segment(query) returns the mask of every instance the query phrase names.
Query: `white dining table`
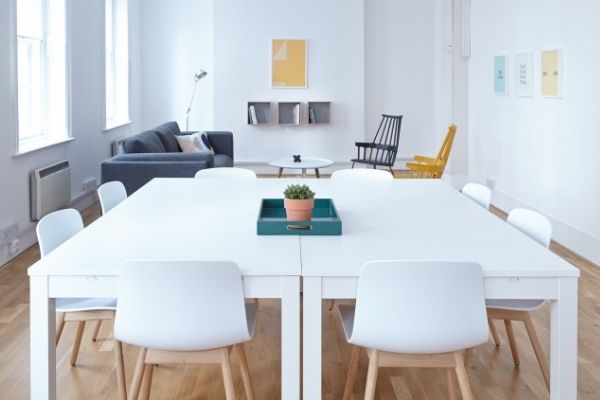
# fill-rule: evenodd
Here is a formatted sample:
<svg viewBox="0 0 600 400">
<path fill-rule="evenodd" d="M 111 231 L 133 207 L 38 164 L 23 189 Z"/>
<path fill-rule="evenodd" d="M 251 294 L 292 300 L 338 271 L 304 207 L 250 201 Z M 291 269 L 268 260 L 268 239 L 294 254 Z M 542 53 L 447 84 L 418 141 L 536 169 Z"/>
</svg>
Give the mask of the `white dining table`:
<svg viewBox="0 0 600 400">
<path fill-rule="evenodd" d="M 486 299 L 545 299 L 551 302 L 551 332 L 550 355 L 551 377 L 551 399 L 573 400 L 577 398 L 577 298 L 579 270 L 564 260 L 472 201 L 442 180 L 381 180 L 356 183 L 327 181 L 311 182 L 310 187 L 320 197 L 333 198 L 343 224 L 343 235 L 325 237 L 301 236 L 303 292 L 303 399 L 321 399 L 322 333 L 322 299 L 354 299 L 356 295 L 360 270 L 365 263 L 372 260 L 420 260 L 475 261 L 483 267 Z"/>
<path fill-rule="evenodd" d="M 178 179 L 155 179 L 30 268 L 31 334 L 31 399 L 56 399 L 55 348 L 55 297 L 116 297 L 120 264 L 130 259 L 175 259 L 230 260 L 236 262 L 243 274 L 245 294 L 247 298 L 278 298 L 282 300 L 281 399 L 300 399 L 300 278 L 303 282 L 303 362 L 302 367 L 303 399 L 321 399 L 321 371 L 322 299 L 337 298 L 342 299 L 355 298 L 360 269 L 366 261 L 387 259 L 465 260 L 479 262 L 484 270 L 486 297 L 490 299 L 548 299 L 551 303 L 551 399 L 575 399 L 577 388 L 577 287 L 579 270 L 468 199 L 444 182 L 429 180 L 399 180 L 357 183 L 347 180 L 292 180 L 262 179 L 247 182 L 237 181 Z M 309 184 L 319 198 L 332 198 L 343 223 L 343 234 L 338 236 L 257 236 L 256 227 L 260 198 L 280 197 L 287 184 L 300 182 Z"/>
</svg>

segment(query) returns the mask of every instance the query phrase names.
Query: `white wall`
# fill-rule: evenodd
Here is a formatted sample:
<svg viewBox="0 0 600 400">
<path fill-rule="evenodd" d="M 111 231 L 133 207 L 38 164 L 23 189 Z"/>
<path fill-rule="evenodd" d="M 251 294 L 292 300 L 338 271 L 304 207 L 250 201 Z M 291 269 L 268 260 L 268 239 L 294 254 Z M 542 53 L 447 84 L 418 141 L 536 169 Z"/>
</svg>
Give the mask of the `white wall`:
<svg viewBox="0 0 600 400">
<path fill-rule="evenodd" d="M 22 251 L 35 241 L 34 224 L 30 221 L 29 176 L 32 170 L 52 162 L 68 159 L 72 168 L 72 199 L 82 201 L 83 180 L 94 176 L 100 183 L 100 163 L 110 156 L 110 144 L 112 140 L 137 130 L 140 117 L 139 94 L 139 53 L 137 46 L 139 39 L 139 0 L 130 0 L 131 81 L 131 117 L 134 122 L 132 126 L 103 133 L 104 95 L 104 0 L 69 1 L 70 17 L 71 131 L 74 141 L 14 157 L 17 121 L 15 101 L 16 82 L 14 50 L 14 22 L 11 17 L 14 13 L 14 0 L 1 0 L 0 5 L 0 26 L 8 28 L 0 31 L 0 131 L 0 187 L 2 191 L 0 198 L 0 227 L 15 223 L 19 223 Z M 0 245 L 0 265 L 10 258 L 6 247 Z"/>
<path fill-rule="evenodd" d="M 208 72 L 208 76 L 199 82 L 190 117 L 190 130 L 204 130 L 212 128 L 213 118 L 212 86 L 214 81 L 212 24 L 213 20 L 213 0 L 178 0 L 176 3 L 164 0 L 143 0 L 141 11 L 141 44 L 143 64 L 142 73 L 142 91 L 143 129 L 149 129 L 164 122 L 174 120 L 178 121 L 180 128 L 185 130 L 185 114 L 193 90 L 194 74 L 203 69 Z"/>
<path fill-rule="evenodd" d="M 333 0 L 329 1 L 311 0 L 298 1 L 286 0 L 268 0 L 253 2 L 242 0 L 219 0 L 214 2 L 214 128 L 234 131 L 236 162 L 263 161 L 295 154 L 329 158 L 335 161 L 347 161 L 355 154 L 354 141 L 364 139 L 364 0 Z M 247 126 L 247 101 L 332 101 L 331 125 L 286 127 L 277 126 L 265 127 Z M 270 84 L 270 41 L 274 38 L 308 38 L 308 89 L 271 89 Z"/>
<path fill-rule="evenodd" d="M 414 154 L 435 154 L 445 133 L 445 129 L 451 122 L 451 90 L 452 58 L 449 47 L 452 42 L 451 23 L 452 0 L 429 0 L 413 1 L 378 0 L 365 2 L 365 46 L 366 94 L 365 103 L 366 132 L 368 139 L 374 136 L 382 114 L 404 115 L 398 156 L 412 158 Z"/>
<path fill-rule="evenodd" d="M 600 170 L 596 165 L 596 155 L 600 146 L 597 121 L 600 87 L 600 76 L 597 71 L 600 60 L 596 38 L 600 37 L 600 3 L 596 0 L 580 0 L 576 2 L 565 0 L 505 0 L 501 2 L 491 2 L 487 0 L 472 0 L 472 56 L 469 67 L 470 79 L 469 101 L 470 149 L 470 175 L 482 182 L 492 178 L 496 183 L 496 203 L 508 209 L 516 205 L 525 205 L 539 210 L 553 219 L 556 239 L 595 262 L 600 264 L 600 184 Z M 540 97 L 540 49 L 564 48 L 564 99 L 549 99 Z M 514 54 L 535 51 L 535 98 L 519 98 L 514 95 Z M 510 53 L 509 84 L 510 96 L 493 95 L 492 66 L 494 54 Z"/>
</svg>

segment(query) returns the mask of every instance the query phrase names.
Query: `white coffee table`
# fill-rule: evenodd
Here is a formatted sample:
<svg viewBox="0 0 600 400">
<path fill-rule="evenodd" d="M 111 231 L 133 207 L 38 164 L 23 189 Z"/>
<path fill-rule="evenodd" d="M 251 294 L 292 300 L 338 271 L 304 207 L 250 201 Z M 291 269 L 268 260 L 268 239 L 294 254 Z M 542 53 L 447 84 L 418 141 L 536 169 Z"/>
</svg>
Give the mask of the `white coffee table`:
<svg viewBox="0 0 600 400">
<path fill-rule="evenodd" d="M 319 168 L 323 168 L 331 166 L 333 163 L 333 161 L 327 159 L 317 158 L 302 158 L 300 162 L 294 162 L 293 158 L 285 158 L 269 161 L 269 165 L 279 168 L 278 176 L 281 177 L 284 169 L 302 169 L 302 178 L 306 177 L 306 169 L 314 169 L 316 177 L 320 179 L 320 173 Z"/>
</svg>

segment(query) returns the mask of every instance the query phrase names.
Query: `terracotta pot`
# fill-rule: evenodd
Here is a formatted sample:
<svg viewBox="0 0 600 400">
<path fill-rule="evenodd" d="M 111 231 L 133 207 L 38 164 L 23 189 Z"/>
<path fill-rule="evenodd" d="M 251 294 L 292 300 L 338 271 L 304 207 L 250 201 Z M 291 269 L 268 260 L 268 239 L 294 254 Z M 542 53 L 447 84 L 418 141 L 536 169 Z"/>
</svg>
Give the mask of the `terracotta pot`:
<svg viewBox="0 0 600 400">
<path fill-rule="evenodd" d="M 312 215 L 312 211 L 314 207 L 314 198 L 301 200 L 295 199 L 290 199 L 284 198 L 284 206 L 286 210 L 287 220 L 290 221 L 306 221 L 311 219 Z"/>
</svg>

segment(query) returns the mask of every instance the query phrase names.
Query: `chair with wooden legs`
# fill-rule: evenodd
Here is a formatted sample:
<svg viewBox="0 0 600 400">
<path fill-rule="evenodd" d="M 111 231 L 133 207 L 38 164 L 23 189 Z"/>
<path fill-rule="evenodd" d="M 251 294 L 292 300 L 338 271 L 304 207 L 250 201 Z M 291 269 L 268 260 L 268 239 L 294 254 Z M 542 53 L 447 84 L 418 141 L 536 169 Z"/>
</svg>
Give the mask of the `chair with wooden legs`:
<svg viewBox="0 0 600 400">
<path fill-rule="evenodd" d="M 361 348 L 366 350 L 369 360 L 365 396 L 365 400 L 370 400 L 374 398 L 378 367 L 443 368 L 447 370 L 449 397 L 455 399 L 455 373 L 464 400 L 473 399 L 462 353 L 466 349 L 482 344 L 487 340 L 489 334 L 486 318 L 483 273 L 479 264 L 465 262 L 421 261 L 375 261 L 366 264 L 362 269 L 359 278 L 356 306 L 342 305 L 338 307 L 347 340 L 354 346 L 348 371 L 343 400 L 351 399 Z"/>
<path fill-rule="evenodd" d="M 550 377 L 548 364 L 537 335 L 530 313 L 540 308 L 546 302 L 543 300 L 486 300 L 490 326 L 495 345 L 500 347 L 500 341 L 493 324 L 493 320 L 503 320 L 506 330 L 515 366 L 520 366 L 520 359 L 513 331 L 512 322 L 517 321 L 523 322 L 525 326 L 545 382 L 547 387 L 550 388 Z M 545 247 L 549 247 L 552 234 L 552 227 L 550 221 L 542 215 L 531 210 L 519 209 L 514 209 L 509 214 L 507 222 Z"/>
<path fill-rule="evenodd" d="M 491 190 L 487 186 L 475 183 L 467 183 L 462 190 L 462 194 L 463 194 L 475 202 L 479 205 L 487 210 L 489 210 L 491 202 L 492 194 Z"/>
<path fill-rule="evenodd" d="M 116 298 L 58 298 L 56 302 L 57 323 L 56 338 L 56 346 L 59 342 L 66 322 L 74 322 L 78 323 L 75 339 L 73 343 L 70 362 L 73 367 L 76 363 L 86 322 L 97 321 L 97 328 L 102 320 L 114 320 L 116 305 Z M 39 221 L 36 230 L 41 256 L 46 256 L 83 229 L 83 222 L 78 211 L 71 209 L 64 209 L 48 214 Z M 117 368 L 122 370 L 122 357 L 117 359 Z M 119 390 L 125 394 L 125 387 L 119 381 Z M 96 329 L 93 334 L 94 340 L 97 333 Z"/>
<path fill-rule="evenodd" d="M 243 343 L 252 338 L 256 319 L 257 304 L 245 304 L 241 273 L 236 265 L 230 262 L 172 261 L 130 261 L 122 267 L 119 279 L 118 303 L 115 324 L 115 336 L 118 341 L 141 347 L 128 398 L 134 400 L 138 398 L 144 378 L 143 398 L 149 398 L 154 366 L 162 364 L 216 364 L 221 366 L 224 382 L 226 399 L 231 400 L 236 398 L 231 368 L 230 358 L 233 348 L 239 361 L 246 399 L 254 399 Z"/>
<path fill-rule="evenodd" d="M 207 168 L 200 170 L 195 174 L 195 178 L 202 179 L 256 179 L 256 173 L 253 171 L 248 169 L 235 167 L 216 167 L 214 168 Z"/>
<path fill-rule="evenodd" d="M 127 198 L 127 193 L 125 187 L 122 182 L 118 181 L 113 181 L 102 184 L 97 190 L 98 197 L 101 207 L 102 215 L 104 215 L 113 208 Z"/>
<path fill-rule="evenodd" d="M 414 162 L 407 162 L 406 166 L 409 172 L 409 178 L 432 179 L 441 179 L 451 152 L 452 147 L 457 128 L 455 124 L 449 126 L 447 134 L 437 155 L 435 158 L 425 156 L 415 155 Z"/>
</svg>

